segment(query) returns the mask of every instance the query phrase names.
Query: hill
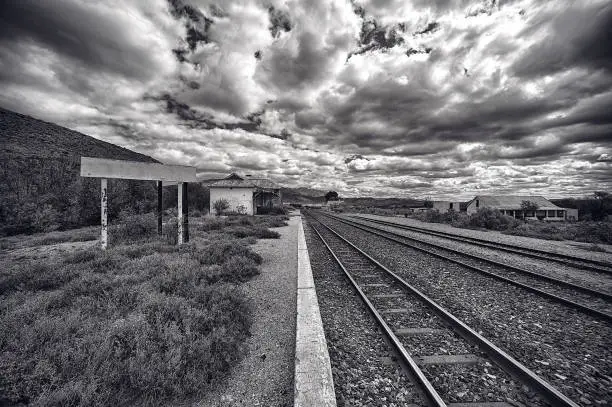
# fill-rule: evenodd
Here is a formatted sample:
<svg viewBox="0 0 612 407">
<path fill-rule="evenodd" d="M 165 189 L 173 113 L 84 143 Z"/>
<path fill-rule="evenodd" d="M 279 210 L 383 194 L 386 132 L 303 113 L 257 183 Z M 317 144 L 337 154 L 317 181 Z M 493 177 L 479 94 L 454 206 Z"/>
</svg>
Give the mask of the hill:
<svg viewBox="0 0 612 407">
<path fill-rule="evenodd" d="M 97 179 L 80 178 L 80 156 L 86 156 L 148 162 L 159 162 L 151 157 L 94 138 L 58 125 L 0 108 L 0 205 L 0 235 L 60 229 L 99 222 L 99 187 Z M 110 214 L 115 215 L 126 206 L 138 211 L 152 209 L 156 195 L 153 183 L 113 180 L 110 184 Z"/>
<path fill-rule="evenodd" d="M 282 188 L 281 191 L 284 203 L 290 203 L 307 204 L 322 203 L 326 202 L 324 196 L 326 192 L 314 189 L 301 187 L 299 188 Z"/>
</svg>

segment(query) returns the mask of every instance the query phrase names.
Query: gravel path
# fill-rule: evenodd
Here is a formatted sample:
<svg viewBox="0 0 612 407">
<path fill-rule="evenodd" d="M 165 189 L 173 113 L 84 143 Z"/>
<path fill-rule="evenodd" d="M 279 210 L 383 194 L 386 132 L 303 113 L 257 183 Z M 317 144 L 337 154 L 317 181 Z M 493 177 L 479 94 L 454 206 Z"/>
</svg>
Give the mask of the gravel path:
<svg viewBox="0 0 612 407">
<path fill-rule="evenodd" d="M 459 266 L 425 255 L 403 246 L 336 222 L 337 230 L 345 232 L 347 237 L 374 257 L 400 274 L 414 285 L 486 337 L 507 351 L 581 405 L 604 405 L 612 401 L 612 327 L 608 324 L 501 282 L 493 280 Z"/>
<path fill-rule="evenodd" d="M 395 406 L 424 405 L 422 397 L 413 384 L 393 360 L 381 333 L 362 301 L 350 286 L 348 281 L 308 223 L 304 221 L 304 229 L 322 318 L 332 366 L 332 370 L 338 406 Z"/>
<path fill-rule="evenodd" d="M 232 372 L 226 384 L 197 403 L 200 407 L 259 406 L 273 407 L 293 406 L 293 385 L 296 319 L 297 269 L 297 225 L 300 220 L 299 216 L 292 216 L 288 226 L 273 229 L 281 234 L 281 239 L 261 239 L 252 248 L 263 257 L 259 275 L 241 286 L 246 296 L 253 301 L 253 320 L 251 336 L 246 343 L 248 354 Z"/>
<path fill-rule="evenodd" d="M 503 251 L 467 243 L 407 230 L 383 225 L 370 223 L 373 226 L 409 237 L 444 246 L 445 247 L 467 253 L 472 254 L 496 261 L 509 264 L 526 270 L 564 280 L 602 291 L 612 293 L 612 275 L 606 275 L 597 272 L 573 267 L 555 262 L 547 261 L 528 257 Z M 367 224 L 367 221 L 352 219 L 347 217 L 347 220 L 362 222 Z"/>
<path fill-rule="evenodd" d="M 477 230 L 457 228 L 447 224 L 432 223 L 422 222 L 416 219 L 399 217 L 392 217 L 355 213 L 345 215 L 354 215 L 395 222 L 402 224 L 438 231 L 482 239 L 503 243 L 521 246 L 527 248 L 536 248 L 540 250 L 545 250 L 554 253 L 561 253 L 593 260 L 606 261 L 612 264 L 612 245 L 600 244 L 600 246 L 606 249 L 606 253 L 600 252 L 595 252 L 588 249 L 592 244 L 573 241 L 557 241 L 540 239 L 522 236 L 505 235 L 498 231 L 486 230 Z"/>
</svg>

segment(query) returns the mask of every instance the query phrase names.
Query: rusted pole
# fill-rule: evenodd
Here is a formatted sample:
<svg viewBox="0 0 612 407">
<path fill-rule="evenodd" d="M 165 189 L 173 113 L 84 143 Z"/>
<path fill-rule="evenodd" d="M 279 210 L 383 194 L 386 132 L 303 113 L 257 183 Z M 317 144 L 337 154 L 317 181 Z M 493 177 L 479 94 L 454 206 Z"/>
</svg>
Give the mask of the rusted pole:
<svg viewBox="0 0 612 407">
<path fill-rule="evenodd" d="M 162 235 L 162 221 L 163 201 L 163 196 L 162 181 L 157 181 L 157 221 L 158 235 Z"/>
<path fill-rule="evenodd" d="M 183 244 L 183 186 L 184 182 L 179 182 L 177 187 L 178 195 L 177 200 L 178 198 L 177 213 L 177 225 L 178 233 L 177 244 L 179 245 Z"/>
<path fill-rule="evenodd" d="M 189 209 L 188 200 L 188 182 L 184 182 L 183 185 L 183 204 L 184 202 L 183 209 L 183 228 L 184 242 L 189 242 L 189 228 L 188 213 Z"/>
<path fill-rule="evenodd" d="M 107 181 L 107 178 L 102 178 L 101 181 L 101 240 L 101 247 L 104 251 L 107 247 L 108 243 L 108 217 L 107 219 L 108 211 Z"/>
</svg>

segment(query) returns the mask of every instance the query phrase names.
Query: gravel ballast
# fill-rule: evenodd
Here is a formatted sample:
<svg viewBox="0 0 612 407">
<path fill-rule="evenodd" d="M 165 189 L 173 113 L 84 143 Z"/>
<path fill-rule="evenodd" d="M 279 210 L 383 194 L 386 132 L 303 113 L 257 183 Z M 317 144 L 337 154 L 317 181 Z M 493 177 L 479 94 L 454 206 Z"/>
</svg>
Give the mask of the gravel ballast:
<svg viewBox="0 0 612 407">
<path fill-rule="evenodd" d="M 604 405 L 612 399 L 612 380 L 609 375 L 612 370 L 611 346 L 612 330 L 609 324 L 593 318 L 520 289 L 486 277 L 457 265 L 424 254 L 392 242 L 335 222 L 335 228 L 378 260 L 400 274 L 415 286 L 465 322 L 511 354 L 580 405 Z"/>
<path fill-rule="evenodd" d="M 292 216 L 288 226 L 271 229 L 281 234 L 280 239 L 261 239 L 251 248 L 262 256 L 264 262 L 259 266 L 260 274 L 251 280 L 241 285 L 246 297 L 251 299 L 253 306 L 253 321 L 251 329 L 251 337 L 247 340 L 248 354 L 232 372 L 226 384 L 196 404 L 201 407 L 260 406 L 273 406 L 278 407 L 293 406 L 293 386 L 296 318 L 297 256 L 297 227 L 300 220 L 299 216 Z"/>
<path fill-rule="evenodd" d="M 447 224 L 423 222 L 413 218 L 393 217 L 356 213 L 347 215 L 355 215 L 394 222 L 407 225 L 464 236 L 482 239 L 490 241 L 520 246 L 524 248 L 535 248 L 553 253 L 561 253 L 592 260 L 604 261 L 612 264 L 612 245 L 600 244 L 601 247 L 605 248 L 606 252 L 598 252 L 589 250 L 592 244 L 588 243 L 573 241 L 560 241 L 540 239 L 529 237 L 513 235 L 507 235 L 498 231 L 488 230 L 478 230 L 461 228 L 457 228 Z"/>
<path fill-rule="evenodd" d="M 503 251 L 445 238 L 429 235 L 424 233 L 387 226 L 379 224 L 370 223 L 368 225 L 401 234 L 405 236 L 436 244 L 466 253 L 477 255 L 495 261 L 509 264 L 535 273 L 565 280 L 571 282 L 600 290 L 605 292 L 612 293 L 612 275 L 608 275 L 593 271 L 578 268 L 556 262 L 546 261 Z M 348 220 L 363 223 L 369 223 L 361 219 L 344 217 Z M 391 221 L 396 222 L 393 218 Z"/>
<path fill-rule="evenodd" d="M 594 279 L 590 287 L 582 281 L 574 282 L 567 278 L 556 276 L 552 276 L 547 272 L 543 273 L 539 270 L 534 270 L 527 267 L 520 267 L 510 259 L 506 258 L 502 261 L 501 256 L 491 255 L 489 260 L 494 263 L 469 257 L 465 254 L 472 254 L 480 257 L 487 258 L 483 253 L 492 250 L 484 248 L 473 248 L 469 250 L 450 246 L 445 239 L 425 239 L 410 236 L 410 233 L 390 227 L 378 225 L 374 226 L 365 222 L 356 222 L 349 220 L 348 221 L 367 228 L 373 227 L 375 232 L 405 242 L 409 245 L 425 249 L 429 252 L 437 253 L 445 257 L 471 265 L 481 270 L 510 279 L 578 303 L 605 313 L 612 315 L 612 305 L 608 299 L 602 297 L 603 294 L 612 294 L 607 290 L 601 288 L 608 276 L 601 276 L 602 284 L 596 284 Z M 601 295 L 585 291 L 553 281 L 545 280 L 546 276 L 604 293 Z M 515 270 L 504 265 L 517 266 L 519 270 Z M 519 271 L 520 269 L 525 270 L 526 274 Z"/>
</svg>

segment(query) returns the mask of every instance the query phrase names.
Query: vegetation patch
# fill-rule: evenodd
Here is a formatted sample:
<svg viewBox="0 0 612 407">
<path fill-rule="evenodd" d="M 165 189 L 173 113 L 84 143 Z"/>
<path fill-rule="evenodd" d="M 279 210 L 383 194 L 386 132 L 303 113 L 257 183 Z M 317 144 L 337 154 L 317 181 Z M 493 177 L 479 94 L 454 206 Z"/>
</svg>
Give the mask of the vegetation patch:
<svg viewBox="0 0 612 407">
<path fill-rule="evenodd" d="M 222 218 L 222 223 L 214 223 L 207 218 L 202 229 L 214 230 L 214 235 L 192 233 L 192 242 L 179 248 L 156 236 L 155 218 L 148 216 L 125 216 L 110 232 L 112 246 L 106 251 L 90 248 L 63 255 L 51 263 L 27 262 L 13 264 L 0 271 L 0 326 L 0 405 L 21 403 L 45 406 L 123 406 L 159 404 L 188 401 L 215 386 L 243 354 L 251 323 L 250 302 L 243 294 L 239 284 L 255 276 L 262 258 L 248 247 L 254 236 L 242 239 L 236 237 L 240 228 L 271 232 L 264 225 L 285 222 L 247 217 Z"/>
<path fill-rule="evenodd" d="M 480 208 L 477 212 L 469 215 L 467 213 L 450 211 L 443 213 L 433 209 L 414 214 L 413 217 L 425 222 L 446 223 L 461 228 L 475 229 L 498 230 L 505 234 L 530 237 L 551 240 L 570 240 L 582 242 L 612 244 L 612 224 L 608 222 L 582 221 L 570 223 L 566 222 L 545 222 L 532 220 L 528 221 L 518 220 L 506 215 L 495 209 L 487 208 Z"/>
</svg>

